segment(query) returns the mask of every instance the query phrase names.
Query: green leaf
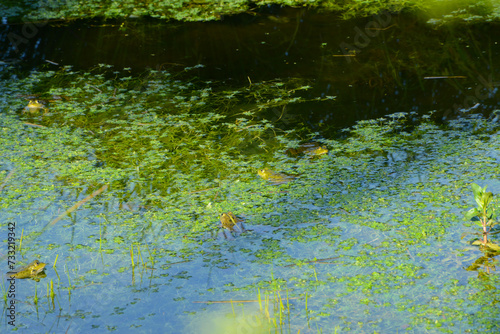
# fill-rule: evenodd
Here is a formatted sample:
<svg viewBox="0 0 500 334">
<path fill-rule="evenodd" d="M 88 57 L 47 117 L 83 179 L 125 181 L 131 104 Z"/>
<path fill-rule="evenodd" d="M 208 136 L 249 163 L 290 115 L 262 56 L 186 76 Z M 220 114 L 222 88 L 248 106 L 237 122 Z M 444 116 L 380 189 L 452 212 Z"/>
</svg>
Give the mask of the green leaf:
<svg viewBox="0 0 500 334">
<path fill-rule="evenodd" d="M 478 185 L 474 183 L 471 185 L 473 192 L 475 198 L 479 198 L 481 197 L 480 195 L 483 191 L 483 189 Z M 485 188 L 486 190 L 486 187 Z"/>
<path fill-rule="evenodd" d="M 480 215 L 480 211 L 476 208 L 474 208 L 470 209 L 468 212 L 467 211 L 464 215 L 466 219 L 470 219 L 476 216 L 478 216 Z"/>
<path fill-rule="evenodd" d="M 475 200 L 478 205 L 479 208 L 482 209 L 484 208 L 483 204 L 483 200 L 482 193 L 481 193 L 476 196 L 475 195 Z"/>
<path fill-rule="evenodd" d="M 491 242 L 487 242 L 484 246 L 489 249 L 495 252 L 500 252 L 500 246 L 496 244 Z"/>
<path fill-rule="evenodd" d="M 488 205 L 491 201 L 493 197 L 493 194 L 491 192 L 487 192 L 482 194 L 482 198 L 483 208 L 487 207 Z"/>
<path fill-rule="evenodd" d="M 466 236 L 471 235 L 481 235 L 480 233 L 474 232 L 464 232 L 463 234 L 462 232 L 461 239 L 462 241 Z"/>
</svg>

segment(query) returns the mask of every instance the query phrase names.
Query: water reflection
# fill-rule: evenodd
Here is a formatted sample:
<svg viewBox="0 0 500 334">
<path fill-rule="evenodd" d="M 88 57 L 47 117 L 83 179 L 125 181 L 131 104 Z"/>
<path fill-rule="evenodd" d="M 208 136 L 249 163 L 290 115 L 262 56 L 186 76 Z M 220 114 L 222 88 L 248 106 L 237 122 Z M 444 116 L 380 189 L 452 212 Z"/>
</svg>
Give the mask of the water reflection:
<svg viewBox="0 0 500 334">
<path fill-rule="evenodd" d="M 377 117 L 395 112 L 439 110 L 440 117 L 452 117 L 476 105 L 478 112 L 488 113 L 498 107 L 498 71 L 491 61 L 500 55 L 500 30 L 495 23 L 434 28 L 417 15 L 385 13 L 372 17 L 343 21 L 334 14 L 320 13 L 311 10 L 273 7 L 270 11 L 229 17 L 219 22 L 197 23 L 165 23 L 157 20 L 99 21 L 78 21 L 65 25 L 56 22 L 46 25 L 34 24 L 26 39 L 27 29 L 24 25 L 3 26 L 0 38 L 11 42 L 0 45 L 4 64 L 21 60 L 24 68 L 35 68 L 44 65 L 53 70 L 68 64 L 87 70 L 99 63 L 113 64 L 117 69 L 126 68 L 140 72 L 146 68 L 163 69 L 182 75 L 184 67 L 205 64 L 196 73 L 201 80 L 220 80 L 226 85 L 244 85 L 275 78 L 294 77 L 311 80 L 312 89 L 307 92 L 308 97 L 335 95 L 335 102 L 306 103 L 287 109 L 281 120 L 294 120 L 281 125 L 291 128 L 305 124 L 314 131 L 324 131 L 324 124 L 334 124 L 339 128 L 350 125 L 357 120 Z M 268 111 L 265 117 L 274 120 L 281 111 Z"/>
</svg>

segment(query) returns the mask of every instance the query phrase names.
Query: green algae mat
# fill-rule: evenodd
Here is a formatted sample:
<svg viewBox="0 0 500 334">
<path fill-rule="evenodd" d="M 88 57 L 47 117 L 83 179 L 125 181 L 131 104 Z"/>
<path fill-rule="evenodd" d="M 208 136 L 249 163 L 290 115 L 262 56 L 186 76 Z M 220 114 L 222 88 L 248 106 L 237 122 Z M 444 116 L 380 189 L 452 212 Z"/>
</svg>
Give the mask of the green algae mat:
<svg viewBox="0 0 500 334">
<path fill-rule="evenodd" d="M 307 82 L 288 80 L 259 83 L 230 90 L 208 83 L 180 81 L 167 73 L 151 71 L 138 78 L 125 76 L 124 71 L 76 72 L 68 68 L 58 72 L 35 72 L 23 79 L 3 75 L 0 104 L 0 208 L 2 273 L 9 271 L 9 261 L 18 266 L 37 260 L 47 264 L 42 279 L 3 280 L 4 312 L 1 328 L 33 333 L 55 332 L 234 333 L 491 333 L 500 331 L 498 256 L 471 243 L 478 238 L 469 233 L 482 232 L 476 222 L 463 216 L 475 203 L 471 185 L 487 186 L 494 196 L 488 206 L 498 210 L 500 187 L 500 134 L 499 111 L 487 118 L 473 114 L 438 125 L 430 114 L 400 113 L 357 123 L 336 138 L 326 139 L 299 131 L 282 131 L 260 116 L 260 111 L 305 101 L 295 93 L 308 89 Z M 312 139 L 327 147 L 329 153 L 316 157 L 288 157 L 286 150 Z M 223 238 L 219 217 L 229 210 L 244 220 L 246 231 Z M 276 185 L 259 177 L 257 171 L 263 168 L 295 176 Z M 36 98 L 45 108 L 31 112 L 25 107 Z M 498 244 L 498 225 L 492 229 L 489 240 Z"/>
</svg>

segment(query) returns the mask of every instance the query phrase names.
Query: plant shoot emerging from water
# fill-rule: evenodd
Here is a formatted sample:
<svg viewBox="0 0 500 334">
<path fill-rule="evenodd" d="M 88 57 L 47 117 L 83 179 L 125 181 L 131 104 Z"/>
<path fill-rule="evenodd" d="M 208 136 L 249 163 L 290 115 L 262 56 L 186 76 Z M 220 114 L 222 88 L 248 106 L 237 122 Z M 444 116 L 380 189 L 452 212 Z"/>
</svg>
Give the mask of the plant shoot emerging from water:
<svg viewBox="0 0 500 334">
<path fill-rule="evenodd" d="M 486 192 L 487 185 L 483 188 L 476 184 L 472 184 L 472 188 L 475 200 L 478 206 L 469 210 L 465 215 L 466 219 L 470 219 L 474 217 L 479 217 L 479 223 L 483 230 L 481 234 L 482 236 L 482 241 L 480 242 L 483 246 L 487 246 L 488 242 L 488 234 L 490 233 L 491 229 L 497 223 L 493 221 L 494 213 L 494 209 L 488 207 L 491 202 L 493 198 L 493 194 L 490 192 Z"/>
</svg>

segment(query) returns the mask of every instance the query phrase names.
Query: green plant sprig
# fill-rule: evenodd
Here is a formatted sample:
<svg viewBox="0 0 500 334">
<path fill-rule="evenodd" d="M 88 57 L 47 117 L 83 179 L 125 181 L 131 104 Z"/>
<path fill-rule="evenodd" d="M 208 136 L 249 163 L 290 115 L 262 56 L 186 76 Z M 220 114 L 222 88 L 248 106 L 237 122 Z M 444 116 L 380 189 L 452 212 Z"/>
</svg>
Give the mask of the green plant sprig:
<svg viewBox="0 0 500 334">
<path fill-rule="evenodd" d="M 466 219 L 471 219 L 478 216 L 479 220 L 478 224 L 482 227 L 482 241 L 478 242 L 484 246 L 491 245 L 494 249 L 499 247 L 488 242 L 488 236 L 490 233 L 492 227 L 497 224 L 494 220 L 494 209 L 489 206 L 493 198 L 493 194 L 486 191 L 487 186 L 483 187 L 483 188 L 476 184 L 472 184 L 472 188 L 475 200 L 478 206 L 469 210 L 465 215 Z"/>
</svg>

